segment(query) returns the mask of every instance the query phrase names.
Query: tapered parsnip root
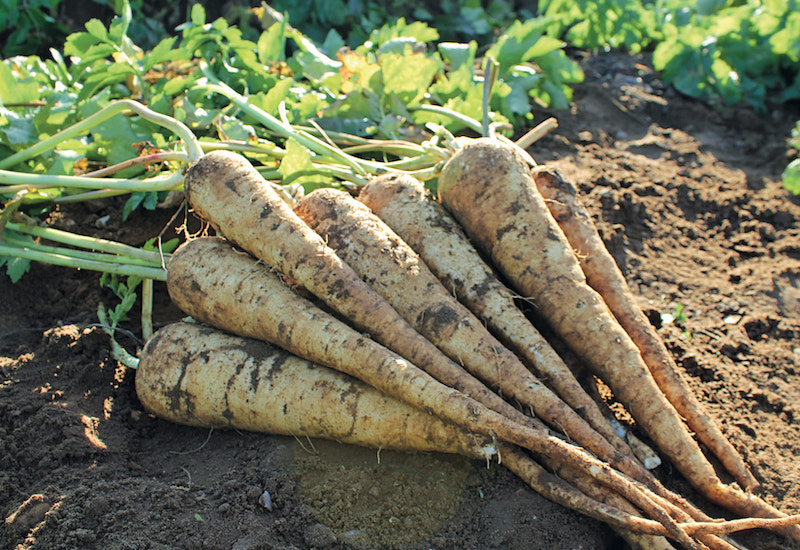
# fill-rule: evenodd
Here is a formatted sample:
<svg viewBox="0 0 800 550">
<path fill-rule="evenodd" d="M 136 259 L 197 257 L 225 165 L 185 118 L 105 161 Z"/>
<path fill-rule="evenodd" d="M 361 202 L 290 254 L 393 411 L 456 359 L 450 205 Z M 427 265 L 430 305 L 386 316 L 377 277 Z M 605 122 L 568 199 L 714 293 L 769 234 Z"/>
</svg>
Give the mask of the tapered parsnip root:
<svg viewBox="0 0 800 550">
<path fill-rule="evenodd" d="M 485 263 L 451 215 L 429 195 L 422 183 L 410 176 L 390 174 L 376 178 L 361 189 L 358 199 L 366 205 L 411 247 L 449 291 L 464 304 L 491 329 L 494 334 L 515 352 L 573 409 L 578 412 L 619 451 L 625 454 L 632 453 L 626 443 L 620 439 L 604 417 L 596 403 L 588 396 L 559 356 L 516 306 L 513 292 L 500 282 L 491 268 Z"/>
<path fill-rule="evenodd" d="M 595 483 L 586 475 L 548 459 L 544 458 L 539 460 L 557 476 L 584 493 L 591 498 L 633 515 L 640 515 L 637 509 L 618 495 Z M 611 524 L 629 543 L 634 548 L 640 547 L 647 548 L 659 548 L 665 545 L 670 546 L 668 541 L 656 538 L 651 534 L 645 534 L 637 531 L 633 532 L 622 527 Z M 726 538 L 706 533 L 697 533 L 696 537 L 711 550 L 742 550 L 741 547 L 733 545 Z M 687 514 L 679 515 L 681 521 L 691 522 L 692 518 Z M 711 520 L 706 516 L 699 520 L 707 523 Z"/>
<path fill-rule="evenodd" d="M 354 378 L 329 368 L 309 362 L 266 342 L 234 336 L 211 327 L 189 323 L 175 323 L 159 329 L 142 351 L 136 375 L 136 392 L 146 409 L 157 416 L 176 423 L 204 428 L 239 429 L 275 435 L 322 438 L 373 448 L 453 453 L 488 462 L 498 453 L 497 442 L 468 433 L 441 419 L 383 394 Z M 645 529 L 658 529 L 660 525 L 640 519 L 636 510 L 629 518 L 611 508 L 599 505 L 533 463 L 532 458 L 511 445 L 503 445 L 503 455 L 534 489 L 558 503 L 577 510 L 585 509 L 594 517 Z"/>
<path fill-rule="evenodd" d="M 356 377 L 382 392 L 454 423 L 466 430 L 512 443 L 571 466 L 584 472 L 623 496 L 646 514 L 664 525 L 672 537 L 688 548 L 697 548 L 696 544 L 652 498 L 629 479 L 582 450 L 542 431 L 518 424 L 491 410 L 464 394 L 440 383 L 422 370 L 300 297 L 285 284 L 276 273 L 246 254 L 237 251 L 222 238 L 205 238 L 187 242 L 173 254 L 168 265 L 167 287 L 172 300 L 185 312 L 200 321 L 235 334 L 269 341 L 305 359 L 328 366 Z"/>
<path fill-rule="evenodd" d="M 281 198 L 273 188 L 243 156 L 219 149 L 206 155 L 189 168 L 185 184 L 187 199 L 193 210 L 229 240 L 303 287 L 370 336 L 426 371 L 440 381 L 469 395 L 489 407 L 519 422 L 526 423 L 527 418 L 448 358 L 410 326 L 401 316 L 326 245 L 322 238 L 304 223 Z"/>
<path fill-rule="evenodd" d="M 420 313 L 436 307 L 456 311 L 450 304 L 453 299 L 427 275 L 426 262 L 417 261 L 416 252 L 423 253 L 435 267 L 436 275 L 467 305 L 533 363 L 573 398 L 584 412 L 593 410 L 596 423 L 630 455 L 630 450 L 617 438 L 594 401 L 585 392 L 567 366 L 516 306 L 512 292 L 500 282 L 469 241 L 458 225 L 442 206 L 429 198 L 421 183 L 408 176 L 389 175 L 376 178 L 361 190 L 360 198 L 397 226 L 414 241 L 411 250 L 388 230 L 379 228 L 380 223 L 354 207 L 347 213 L 343 207 L 352 201 L 330 191 L 316 191 L 304 199 L 297 207 L 312 210 L 311 204 L 316 204 L 317 215 L 309 214 L 308 221 L 325 235 L 337 252 L 390 301 L 401 300 L 407 304 L 416 302 L 420 307 L 400 312 L 408 319 L 425 316 Z M 679 495 L 670 492 L 638 464 L 627 458 L 617 456 L 607 443 L 587 433 L 588 426 L 577 425 L 571 411 L 551 420 L 576 441 L 616 468 L 637 480 L 671 503 L 673 515 L 680 521 L 711 519 Z M 485 362 L 507 365 L 500 378 L 492 381 L 507 395 L 527 404 L 534 399 L 533 409 L 543 418 L 548 418 L 545 408 L 553 396 L 545 393 L 538 397 L 528 397 L 520 390 L 526 388 L 525 376 L 514 362 L 504 361 L 494 352 Z M 341 213 L 327 212 L 322 197 L 340 197 Z M 462 322 L 464 314 L 451 316 L 460 331 L 479 324 L 474 321 Z M 469 343 L 479 342 L 482 336 L 471 335 L 464 338 Z M 480 357 L 480 353 L 466 353 L 463 346 L 461 356 Z M 312 218 L 323 216 L 326 220 L 318 222 Z M 500 348 L 499 343 L 492 342 L 490 348 Z"/>
<path fill-rule="evenodd" d="M 738 452 L 723 434 L 716 423 L 697 399 L 681 374 L 673 358 L 637 303 L 621 271 L 602 240 L 588 212 L 580 201 L 577 188 L 553 169 L 545 166 L 539 166 L 532 169 L 533 180 L 552 214 L 563 231 L 570 244 L 576 251 L 589 285 L 600 294 L 616 318 L 639 349 L 643 358 L 660 389 L 693 431 L 698 439 L 703 442 L 742 486 L 748 490 L 756 488 L 759 484 Z"/>
<path fill-rule="evenodd" d="M 439 179 L 439 197 L 455 216 L 475 244 L 512 283 L 520 294 L 531 299 L 537 309 L 578 356 L 596 371 L 662 452 L 668 456 L 676 468 L 705 496 L 737 514 L 747 517 L 781 517 L 785 515 L 762 500 L 723 483 L 701 451 L 678 414 L 658 388 L 634 343 L 617 322 L 600 296 L 588 286 L 578 260 L 535 186 L 527 166 L 514 150 L 494 140 L 482 138 L 465 143 L 445 165 Z M 781 533 L 800 541 L 800 528 L 793 526 L 779 529 Z"/>
<path fill-rule="evenodd" d="M 323 187 L 298 200 L 295 210 L 365 282 L 392 305 L 414 328 L 465 369 L 509 398 L 516 399 L 526 408 L 530 408 L 543 420 L 586 446 L 584 439 L 594 440 L 611 454 L 616 452 L 609 444 L 522 365 L 516 357 L 491 335 L 476 317 L 450 294 L 409 246 L 365 206 L 343 191 Z"/>
<path fill-rule="evenodd" d="M 142 351 L 135 379 L 137 395 L 148 411 L 173 422 L 196 427 L 239 429 L 276 435 L 322 438 L 368 447 L 404 450 L 449 452 L 489 460 L 497 454 L 497 445 L 492 439 L 468 433 L 441 419 L 383 394 L 353 377 L 297 357 L 274 345 L 261 341 L 234 336 L 210 327 L 187 323 L 174 323 L 158 330 Z"/>
<path fill-rule="evenodd" d="M 136 375 L 136 391 L 143 405 L 151 412 L 165 419 L 190 426 L 240 429 L 277 435 L 320 437 L 368 447 L 455 453 L 483 461 L 489 460 L 499 451 L 496 442 L 459 429 L 454 425 L 379 392 L 374 388 L 337 371 L 302 359 L 266 342 L 234 336 L 212 328 L 192 323 L 176 323 L 159 329 L 142 351 Z M 510 445 L 501 445 L 512 467 L 536 490 L 558 502 L 622 529 L 662 532 L 663 526 L 640 517 L 634 508 L 620 499 L 615 500 L 623 509 L 596 502 L 540 468 L 529 455 Z"/>
<path fill-rule="evenodd" d="M 385 299 L 417 330 L 470 372 L 506 396 L 533 410 L 537 416 L 615 468 L 638 480 L 657 485 L 646 470 L 629 455 L 623 455 L 529 371 L 518 358 L 493 337 L 483 324 L 465 307 L 454 298 L 421 260 L 414 250 L 363 204 L 344 192 L 333 189 L 317 189 L 297 202 L 295 210 L 365 281 Z"/>
<path fill-rule="evenodd" d="M 503 444 L 500 448 L 504 459 L 504 465 L 543 496 L 566 507 L 579 510 L 586 515 L 605 522 L 620 534 L 634 550 L 674 550 L 673 546 L 665 537 L 650 534 L 638 519 L 629 519 L 639 517 L 639 512 L 624 499 L 619 498 L 611 505 L 612 495 L 618 497 L 615 493 L 607 492 L 589 478 L 572 471 L 577 479 L 581 480 L 584 486 L 577 489 L 572 480 L 565 478 L 561 472 L 554 474 L 547 471 L 518 448 Z"/>
</svg>

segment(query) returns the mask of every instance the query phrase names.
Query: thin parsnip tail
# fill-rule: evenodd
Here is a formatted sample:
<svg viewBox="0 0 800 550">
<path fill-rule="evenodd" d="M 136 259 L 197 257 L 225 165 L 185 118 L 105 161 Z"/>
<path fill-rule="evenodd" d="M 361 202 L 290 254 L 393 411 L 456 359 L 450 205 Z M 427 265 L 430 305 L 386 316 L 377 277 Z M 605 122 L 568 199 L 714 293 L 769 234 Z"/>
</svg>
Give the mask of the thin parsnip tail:
<svg viewBox="0 0 800 550">
<path fill-rule="evenodd" d="M 558 223 L 570 244 L 576 251 L 589 285 L 602 296 L 616 318 L 640 350 L 643 359 L 660 389 L 693 431 L 698 439 L 719 459 L 722 464 L 746 490 L 756 489 L 759 484 L 739 453 L 724 435 L 714 420 L 695 396 L 663 342 L 638 305 L 619 267 L 602 240 L 592 219 L 579 197 L 577 188 L 551 167 L 539 166 L 532 169 L 532 176 L 551 213 Z"/>
<path fill-rule="evenodd" d="M 602 298 L 587 284 L 578 260 L 533 182 L 527 165 L 513 149 L 494 140 L 482 138 L 470 141 L 457 150 L 444 167 L 439 179 L 439 198 L 455 215 L 473 241 L 512 283 L 519 294 L 531 298 L 536 307 L 560 336 L 614 391 L 615 395 L 673 464 L 696 488 L 710 499 L 742 516 L 781 517 L 786 516 L 762 500 L 722 483 L 678 414 L 661 392 L 641 357 L 639 350 L 613 316 Z M 792 526 L 778 529 L 782 533 L 800 541 L 800 527 Z"/>
</svg>

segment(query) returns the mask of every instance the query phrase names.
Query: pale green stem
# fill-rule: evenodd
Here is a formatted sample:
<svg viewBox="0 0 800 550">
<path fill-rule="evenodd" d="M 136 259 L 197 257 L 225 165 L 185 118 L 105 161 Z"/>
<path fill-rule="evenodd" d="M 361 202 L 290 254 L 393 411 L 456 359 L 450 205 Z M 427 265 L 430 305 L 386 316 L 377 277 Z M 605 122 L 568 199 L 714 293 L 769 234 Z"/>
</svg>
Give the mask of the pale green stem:
<svg viewBox="0 0 800 550">
<path fill-rule="evenodd" d="M 83 174 L 83 176 L 88 177 L 100 178 L 131 167 L 152 164 L 159 164 L 163 162 L 175 160 L 184 162 L 188 161 L 188 154 L 181 152 L 162 152 L 133 158 L 92 172 Z"/>
<path fill-rule="evenodd" d="M 142 337 L 145 342 L 149 340 L 153 334 L 153 324 L 152 320 L 153 302 L 153 279 L 144 279 L 142 282 L 142 310 L 141 315 Z"/>
<path fill-rule="evenodd" d="M 183 184 L 183 173 L 175 172 L 165 176 L 157 176 L 145 179 L 96 178 L 84 176 L 74 176 L 43 174 L 31 174 L 0 169 L 0 182 L 10 184 L 5 186 L 0 185 L 0 193 L 9 194 L 28 189 L 68 188 L 91 189 L 99 190 L 114 189 L 128 192 L 141 191 L 145 192 L 170 190 L 178 187 Z"/>
<path fill-rule="evenodd" d="M 427 168 L 419 170 L 404 171 L 403 173 L 405 173 L 415 178 L 420 181 L 426 181 L 438 177 L 441 171 L 444 164 L 445 163 L 441 162 L 434 166 Z"/>
<path fill-rule="evenodd" d="M 77 259 L 68 255 L 44 253 L 28 248 L 20 248 L 13 246 L 8 246 L 0 243 L 0 256 L 17 257 L 39 262 L 82 270 L 90 270 L 125 276 L 131 276 L 162 281 L 166 281 L 167 270 L 159 268 L 139 266 L 135 266 L 128 264 L 115 264 L 99 261 Z"/>
<path fill-rule="evenodd" d="M 91 191 L 68 195 L 64 195 L 50 199 L 44 198 L 40 199 L 43 202 L 51 202 L 55 204 L 65 204 L 78 202 L 82 202 L 90 200 L 96 200 L 123 195 L 132 193 L 130 192 L 132 191 L 122 190 L 104 189 L 106 190 Z M 39 199 L 32 198 L 27 202 L 37 202 Z"/>
<path fill-rule="evenodd" d="M 151 251 L 114 241 L 81 235 L 53 228 L 9 222 L 6 227 L 10 230 L 43 238 L 50 241 L 91 250 L 138 259 L 152 264 L 163 265 L 166 255 L 158 251 Z"/>
<path fill-rule="evenodd" d="M 327 136 L 340 144 L 348 144 L 351 146 L 366 145 L 375 141 L 382 141 L 380 140 L 374 140 L 347 133 L 328 130 L 323 130 L 318 127 L 312 127 L 300 125 L 299 124 L 294 127 L 299 130 L 302 130 L 313 136 L 318 137 Z"/>
<path fill-rule="evenodd" d="M 135 101 L 127 99 L 123 99 L 112 103 L 81 121 L 26 149 L 0 160 L 0 169 L 5 169 L 31 158 L 54 147 L 64 141 L 82 135 L 92 128 L 124 111 L 133 111 L 143 118 L 159 125 L 171 131 L 182 139 L 186 148 L 190 161 L 195 161 L 201 157 L 203 153 L 195 136 L 187 126 L 171 117 L 158 113 Z"/>
<path fill-rule="evenodd" d="M 499 63 L 490 57 L 487 57 L 483 83 L 482 112 L 482 120 L 481 135 L 485 137 L 489 137 L 490 127 L 490 104 L 492 89 L 497 78 Z"/>
<path fill-rule="evenodd" d="M 446 116 L 465 125 L 468 128 L 482 135 L 483 129 L 482 124 L 478 121 L 466 115 L 459 113 L 447 108 L 435 105 L 429 105 L 419 105 L 409 109 L 415 111 L 422 111 L 434 113 Z"/>
<path fill-rule="evenodd" d="M 414 158 L 410 158 L 393 161 L 389 161 L 385 163 L 385 167 L 393 171 L 408 171 L 421 169 L 430 167 L 448 159 L 450 157 L 446 157 L 438 159 L 433 159 L 422 157 L 416 157 Z"/>
<path fill-rule="evenodd" d="M 17 250 L 22 249 L 34 250 L 46 254 L 50 254 L 65 257 L 69 256 L 78 260 L 85 260 L 99 263 L 120 264 L 127 264 L 133 266 L 154 267 L 160 265 L 151 261 L 98 252 L 92 252 L 62 247 L 58 247 L 33 243 L 5 236 L 2 241 L 3 242 Z"/>
<path fill-rule="evenodd" d="M 359 185 L 364 185 L 369 181 L 367 177 L 360 176 L 353 174 L 349 167 L 345 166 L 330 164 L 312 163 L 313 168 L 302 170 L 296 170 L 287 175 L 282 174 L 278 169 L 273 169 L 266 167 L 258 167 L 257 169 L 262 176 L 266 179 L 280 179 L 286 186 L 298 178 L 304 176 L 315 176 L 319 175 L 332 177 L 340 180 L 353 182 Z"/>
<path fill-rule="evenodd" d="M 253 143 L 237 140 L 222 140 L 213 142 L 203 141 L 199 142 L 204 151 L 225 150 L 247 153 L 260 154 L 264 154 L 278 158 L 282 158 L 286 155 L 286 151 L 280 148 L 272 142 L 267 141 L 263 143 Z"/>
<path fill-rule="evenodd" d="M 390 141 L 375 141 L 370 143 L 343 147 L 342 150 L 349 154 L 372 152 L 398 156 L 418 156 L 426 152 L 420 145 L 398 141 Z"/>
</svg>

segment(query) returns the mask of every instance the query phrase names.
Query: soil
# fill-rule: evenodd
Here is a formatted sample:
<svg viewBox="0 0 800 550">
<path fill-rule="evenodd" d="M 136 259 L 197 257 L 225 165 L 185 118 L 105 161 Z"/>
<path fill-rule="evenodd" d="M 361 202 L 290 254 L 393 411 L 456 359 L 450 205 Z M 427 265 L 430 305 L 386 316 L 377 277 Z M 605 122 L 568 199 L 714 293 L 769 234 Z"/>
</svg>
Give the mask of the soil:
<svg viewBox="0 0 800 550">
<path fill-rule="evenodd" d="M 134 373 L 111 359 L 107 337 L 96 325 L 98 303 L 114 304 L 113 294 L 99 286 L 98 275 L 36 264 L 19 284 L 0 277 L 0 482 L 0 549 L 204 549 L 208 550 L 341 549 L 623 549 L 627 546 L 609 527 L 546 501 L 503 468 L 455 456 L 370 450 L 330 442 L 181 427 L 145 413 L 133 390 Z M 577 87 L 570 112 L 535 111 L 535 122 L 556 115 L 560 127 L 530 148 L 537 161 L 554 165 L 578 185 L 608 245 L 695 392 L 762 481 L 761 497 L 786 512 L 800 512 L 800 211 L 800 202 L 781 187 L 780 174 L 792 154 L 785 143 L 792 123 L 800 118 L 797 104 L 759 116 L 745 106 L 721 111 L 678 95 L 659 81 L 647 58 L 608 53 L 585 57 L 586 82 Z M 123 224 L 120 201 L 68 207 L 53 218 L 56 225 L 139 245 L 162 230 L 173 212 L 137 212 Z M 763 530 L 736 535 L 735 539 L 753 549 L 798 550 L 800 546 Z M 667 463 L 656 471 L 661 480 L 717 516 L 724 513 L 697 496 Z M 182 318 L 157 284 L 155 321 L 159 326 Z M 131 351 L 139 344 L 136 318 L 118 340 Z"/>
</svg>

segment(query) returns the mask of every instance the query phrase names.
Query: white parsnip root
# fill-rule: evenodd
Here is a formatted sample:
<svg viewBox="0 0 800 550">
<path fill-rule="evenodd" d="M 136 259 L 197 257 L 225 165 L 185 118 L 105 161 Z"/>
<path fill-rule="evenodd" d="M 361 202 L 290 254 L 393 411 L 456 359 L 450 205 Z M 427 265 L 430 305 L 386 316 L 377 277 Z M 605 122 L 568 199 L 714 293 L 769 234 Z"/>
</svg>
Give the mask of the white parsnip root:
<svg viewBox="0 0 800 550">
<path fill-rule="evenodd" d="M 221 235 L 188 240 L 170 258 L 166 285 L 173 301 L 195 320 L 229 333 L 182 323 L 159 331 L 142 353 L 137 389 L 149 411 L 185 424 L 327 438 L 371 447 L 454 452 L 485 461 L 494 456 L 542 495 L 611 525 L 635 546 L 666 549 L 673 543 L 691 549 L 734 550 L 726 534 L 744 528 L 765 527 L 796 537 L 800 516 L 787 516 L 759 499 L 722 483 L 648 369 L 640 353 L 599 294 L 590 287 L 569 241 L 537 191 L 530 172 L 513 148 L 494 139 L 461 140 L 439 176 L 439 197 L 450 213 L 429 196 L 420 182 L 397 174 L 374 179 L 360 192 L 360 202 L 341 190 L 320 189 L 299 200 L 294 211 L 244 157 L 221 150 L 206 154 L 187 170 L 185 186 L 189 206 Z M 659 448 L 702 493 L 745 518 L 719 522 L 664 486 L 639 462 L 555 351 L 517 306 L 518 295 L 530 301 L 566 344 L 607 384 Z M 512 291 L 499 282 L 495 268 L 511 283 Z"/>
<path fill-rule="evenodd" d="M 439 197 L 457 219 L 475 244 L 511 282 L 520 294 L 531 299 L 537 309 L 572 350 L 604 380 L 641 427 L 691 484 L 711 500 L 744 517 L 782 517 L 786 515 L 760 499 L 722 482 L 674 408 L 664 396 L 630 337 L 619 324 L 600 295 L 590 287 L 572 248 L 538 192 L 527 165 L 511 148 L 489 139 L 478 139 L 469 142 L 459 149 L 445 166 L 439 180 Z M 783 534 L 800 541 L 800 527 L 792 526 L 778 529 Z"/>
</svg>

